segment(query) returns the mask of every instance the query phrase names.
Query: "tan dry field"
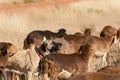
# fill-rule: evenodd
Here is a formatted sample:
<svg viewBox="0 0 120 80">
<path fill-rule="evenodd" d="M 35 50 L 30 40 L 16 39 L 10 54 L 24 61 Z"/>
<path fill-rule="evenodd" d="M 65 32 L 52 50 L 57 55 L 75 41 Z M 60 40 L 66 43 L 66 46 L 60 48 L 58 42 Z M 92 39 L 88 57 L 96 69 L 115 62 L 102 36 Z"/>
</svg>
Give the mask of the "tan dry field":
<svg viewBox="0 0 120 80">
<path fill-rule="evenodd" d="M 68 33 L 83 32 L 85 28 L 91 28 L 92 30 L 93 35 L 99 35 L 99 33 L 104 26 L 107 25 L 111 25 L 114 27 L 119 28 L 120 22 L 119 13 L 120 15 L 120 1 L 118 0 L 79 0 L 55 0 L 51 1 L 49 0 L 44 2 L 30 3 L 25 4 L 9 5 L 0 5 L 0 41 L 10 42 L 14 44 L 19 48 L 22 48 L 23 44 L 23 41 L 28 33 L 34 30 L 50 30 L 56 32 L 57 32 L 58 29 L 63 28 L 67 29 L 67 31 Z"/>
</svg>

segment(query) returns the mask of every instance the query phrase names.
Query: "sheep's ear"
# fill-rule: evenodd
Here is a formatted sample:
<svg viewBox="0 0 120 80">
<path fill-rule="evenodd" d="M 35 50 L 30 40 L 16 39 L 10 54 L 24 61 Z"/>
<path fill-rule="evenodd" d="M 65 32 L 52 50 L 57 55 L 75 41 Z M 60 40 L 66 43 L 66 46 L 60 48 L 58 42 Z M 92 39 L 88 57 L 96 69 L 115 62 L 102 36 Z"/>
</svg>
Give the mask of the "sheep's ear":
<svg viewBox="0 0 120 80">
<path fill-rule="evenodd" d="M 43 41 L 46 41 L 47 40 L 45 36 L 43 37 Z"/>
<path fill-rule="evenodd" d="M 46 51 L 47 44 L 43 43 L 40 47 L 40 50 L 44 51 L 45 53 Z"/>
<path fill-rule="evenodd" d="M 43 40 L 42 43 L 46 41 L 47 40 L 45 36 L 43 36 Z"/>
<path fill-rule="evenodd" d="M 117 31 L 117 39 L 120 39 L 120 27 Z"/>
<path fill-rule="evenodd" d="M 105 37 L 103 30 L 102 32 L 101 30 L 100 37 Z"/>
<path fill-rule="evenodd" d="M 112 44 L 113 43 L 117 44 L 117 37 L 115 33 L 113 36 Z"/>
<path fill-rule="evenodd" d="M 4 46 L 4 47 L 0 49 L 0 55 L 4 56 L 5 55 L 7 54 L 7 45 Z"/>
</svg>

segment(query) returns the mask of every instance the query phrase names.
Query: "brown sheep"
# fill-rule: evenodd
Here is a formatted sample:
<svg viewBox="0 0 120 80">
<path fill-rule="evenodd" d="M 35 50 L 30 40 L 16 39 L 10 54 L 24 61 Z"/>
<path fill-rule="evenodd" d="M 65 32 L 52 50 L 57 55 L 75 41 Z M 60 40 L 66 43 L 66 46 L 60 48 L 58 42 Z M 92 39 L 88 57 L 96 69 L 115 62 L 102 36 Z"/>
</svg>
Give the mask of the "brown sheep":
<svg viewBox="0 0 120 80">
<path fill-rule="evenodd" d="M 111 46 L 114 41 L 114 37 L 116 36 L 112 36 L 100 37 L 94 36 L 90 36 L 88 37 L 84 40 L 83 45 L 88 45 L 88 44 L 92 46 L 93 53 L 97 56 L 103 56 L 103 61 L 107 64 L 106 58 L 107 56 L 108 51 L 109 52 Z M 79 51 L 82 52 L 82 48 L 81 47 Z"/>
<path fill-rule="evenodd" d="M 67 41 L 73 45 L 76 53 L 77 53 L 80 47 L 83 43 L 83 42 L 86 37 L 91 35 L 91 29 L 90 28 L 86 28 L 84 34 L 78 32 L 72 35 L 73 34 L 69 34 L 64 37 Z"/>
<path fill-rule="evenodd" d="M 16 54 L 11 57 L 10 56 L 9 62 L 10 64 L 6 67 L 12 70 L 17 70 L 21 72 L 21 73 L 26 75 L 26 80 L 32 80 L 33 73 L 35 72 L 36 73 L 37 72 L 37 68 L 39 64 L 39 60 L 44 56 L 38 54 L 36 51 L 35 45 L 34 44 L 30 44 L 30 49 L 24 50 L 18 50 Z"/>
<path fill-rule="evenodd" d="M 84 48 L 88 49 L 86 50 L 81 54 L 66 54 L 54 53 L 47 55 L 40 61 L 39 68 L 40 75 L 41 75 L 43 80 L 47 80 L 48 78 L 47 74 L 48 75 L 49 75 L 51 79 L 52 80 L 57 80 L 58 77 L 63 77 L 63 74 L 65 78 L 67 78 L 74 75 L 80 74 L 84 72 L 87 72 L 88 70 L 88 63 L 92 55 L 91 52 L 91 46 L 87 45 L 85 45 Z"/>
<path fill-rule="evenodd" d="M 75 53 L 74 46 L 66 40 L 63 38 L 57 38 L 50 40 L 46 40 L 41 46 L 41 51 L 42 49 L 45 50 L 45 52 L 50 53 L 48 52 L 53 53 L 54 52 L 64 54 L 71 54 Z M 46 53 L 42 53 L 44 54 Z M 43 47 L 44 48 L 42 48 L 42 47 Z"/>
<path fill-rule="evenodd" d="M 49 39 L 59 37 L 64 37 L 62 36 L 66 35 L 66 30 L 64 29 L 60 29 L 57 33 L 51 32 L 53 31 L 45 30 L 46 31 L 35 30 L 29 33 L 25 39 L 24 42 L 23 49 L 29 49 L 31 43 L 35 43 L 35 44 L 38 48 L 42 43 L 43 41 L 44 43 L 44 39 Z"/>
<path fill-rule="evenodd" d="M 13 56 L 17 51 L 17 48 L 11 43 L 4 42 L 0 42 L 0 69 L 4 75 L 5 76 L 5 80 L 7 79 L 6 70 L 5 69 L 8 64 L 9 60 L 9 58 Z"/>
<path fill-rule="evenodd" d="M 120 75 L 112 74 L 103 73 L 97 72 L 90 72 L 92 73 L 88 72 L 90 73 L 85 73 L 72 77 L 69 79 L 66 80 L 120 80 Z"/>
<path fill-rule="evenodd" d="M 111 36 L 118 34 L 117 33 L 117 29 L 109 25 L 107 26 L 105 26 L 101 32 L 100 35 L 100 37 Z"/>
<path fill-rule="evenodd" d="M 101 72 L 111 74 L 119 74 L 120 76 L 120 66 L 108 66 L 104 67 L 101 69 L 96 72 Z"/>
</svg>

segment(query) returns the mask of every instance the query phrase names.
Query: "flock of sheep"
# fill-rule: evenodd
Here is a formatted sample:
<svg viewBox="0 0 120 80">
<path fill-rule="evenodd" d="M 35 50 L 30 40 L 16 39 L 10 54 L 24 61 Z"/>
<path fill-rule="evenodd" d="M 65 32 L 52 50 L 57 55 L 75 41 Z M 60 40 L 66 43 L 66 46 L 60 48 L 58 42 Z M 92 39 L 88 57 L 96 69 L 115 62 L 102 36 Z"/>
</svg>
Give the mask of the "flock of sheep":
<svg viewBox="0 0 120 80">
<path fill-rule="evenodd" d="M 67 34 L 66 30 L 64 28 L 60 29 L 57 33 L 52 32 L 48 30 L 44 31 L 37 30 L 30 32 L 27 36 L 24 41 L 23 49 L 22 50 L 18 50 L 14 44 L 6 42 L 0 42 L 0 80 L 35 80 L 37 77 L 37 80 L 120 80 L 120 66 L 118 65 L 110 66 L 107 57 L 110 50 L 113 45 L 118 45 L 118 53 L 120 53 L 119 47 L 120 43 L 120 29 L 117 29 L 111 26 L 105 26 L 102 31 L 101 30 L 100 36 L 95 36 L 91 35 L 91 29 L 89 28 L 85 29 L 84 33 L 77 32 L 73 34 Z M 100 70 L 92 71 L 91 69 L 91 65 L 93 66 L 92 62 L 90 61 L 94 58 L 101 58 L 101 59 L 106 66 L 101 68 L 98 69 Z"/>
</svg>

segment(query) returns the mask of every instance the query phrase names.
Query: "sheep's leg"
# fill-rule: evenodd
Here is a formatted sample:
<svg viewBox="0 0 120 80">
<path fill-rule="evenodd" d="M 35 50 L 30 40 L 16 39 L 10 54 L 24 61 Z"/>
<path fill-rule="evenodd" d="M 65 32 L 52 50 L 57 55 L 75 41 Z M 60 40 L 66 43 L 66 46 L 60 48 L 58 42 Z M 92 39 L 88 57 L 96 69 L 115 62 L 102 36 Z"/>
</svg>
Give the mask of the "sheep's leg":
<svg viewBox="0 0 120 80">
<path fill-rule="evenodd" d="M 11 72 L 12 79 L 10 80 L 20 80 L 18 79 L 17 79 L 17 75 L 15 73 Z"/>
<path fill-rule="evenodd" d="M 48 75 L 47 73 L 45 74 L 44 75 L 45 80 L 49 80 Z"/>
<path fill-rule="evenodd" d="M 62 69 L 62 70 L 58 75 L 58 77 L 63 77 L 67 79 L 68 78 L 72 75 L 72 74 L 73 73 L 66 70 Z"/>
<path fill-rule="evenodd" d="M 27 80 L 32 80 L 32 72 L 28 71 L 27 74 Z"/>
<path fill-rule="evenodd" d="M 41 80 L 49 80 L 48 75 L 47 73 L 39 75 L 41 76 Z"/>
<path fill-rule="evenodd" d="M 16 74 L 16 79 L 19 80 L 20 80 L 20 76 Z"/>
<path fill-rule="evenodd" d="M 50 80 L 61 80 L 59 79 L 58 78 L 58 73 L 53 73 L 55 74 L 50 75 Z"/>
<path fill-rule="evenodd" d="M 20 76 L 20 80 L 25 80 L 26 78 L 27 77 L 23 74 L 21 75 Z"/>
<path fill-rule="evenodd" d="M 106 52 L 103 56 L 103 61 L 106 63 L 104 64 L 108 64 L 106 58 L 107 60 L 107 54 Z"/>
<path fill-rule="evenodd" d="M 7 73 L 6 75 L 6 70 L 4 68 L 2 71 L 4 78 L 4 80 L 8 80 Z"/>
<path fill-rule="evenodd" d="M 57 77 L 57 75 L 55 76 L 56 75 L 52 76 L 50 80 L 58 80 Z"/>
</svg>

